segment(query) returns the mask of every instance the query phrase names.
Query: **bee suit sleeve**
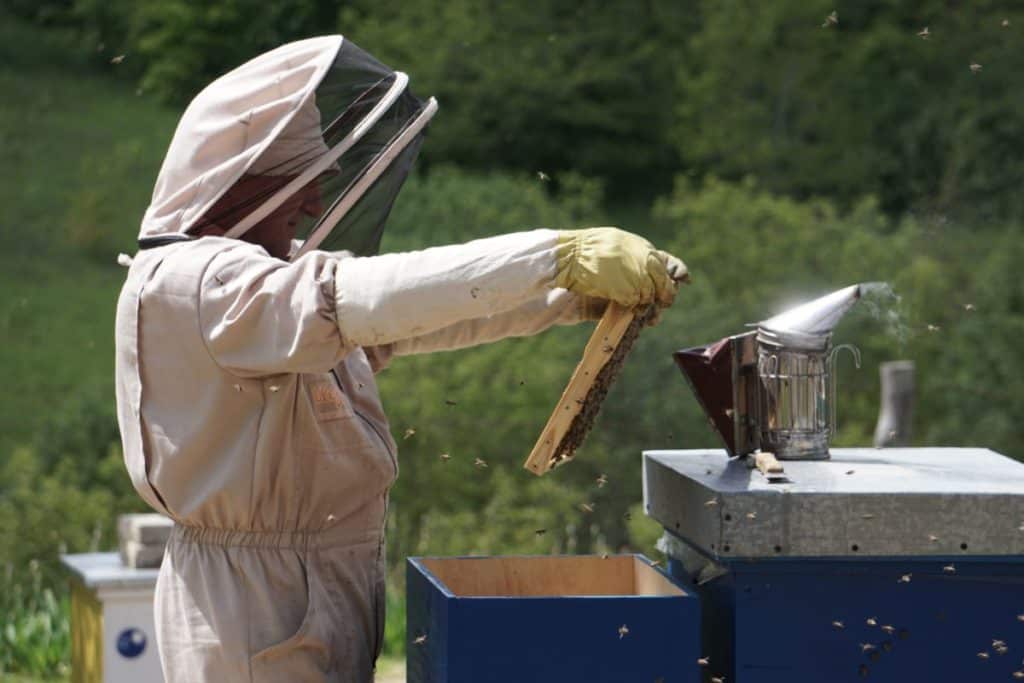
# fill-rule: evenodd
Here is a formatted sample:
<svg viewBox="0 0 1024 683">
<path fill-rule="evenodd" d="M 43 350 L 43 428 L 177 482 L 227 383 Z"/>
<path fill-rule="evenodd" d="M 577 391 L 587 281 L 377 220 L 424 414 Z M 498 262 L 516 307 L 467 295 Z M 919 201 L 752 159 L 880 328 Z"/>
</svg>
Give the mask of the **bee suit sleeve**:
<svg viewBox="0 0 1024 683">
<path fill-rule="evenodd" d="M 395 352 L 416 352 L 453 348 L 540 331 L 566 317 L 566 322 L 578 320 L 577 298 L 564 290 L 556 290 L 554 282 L 557 266 L 558 233 L 550 230 L 535 230 L 476 240 L 465 244 L 432 248 L 421 251 L 360 258 L 344 258 L 339 261 L 335 277 L 335 307 L 339 330 L 350 345 L 372 347 L 398 343 Z"/>
<path fill-rule="evenodd" d="M 608 302 L 580 296 L 561 288 L 557 288 L 510 311 L 494 315 L 459 322 L 428 334 L 398 341 L 380 348 L 388 356 L 402 356 L 460 349 L 501 340 L 510 337 L 524 337 L 540 333 L 555 325 L 570 325 L 586 320 L 597 320 L 601 315 Z"/>
</svg>

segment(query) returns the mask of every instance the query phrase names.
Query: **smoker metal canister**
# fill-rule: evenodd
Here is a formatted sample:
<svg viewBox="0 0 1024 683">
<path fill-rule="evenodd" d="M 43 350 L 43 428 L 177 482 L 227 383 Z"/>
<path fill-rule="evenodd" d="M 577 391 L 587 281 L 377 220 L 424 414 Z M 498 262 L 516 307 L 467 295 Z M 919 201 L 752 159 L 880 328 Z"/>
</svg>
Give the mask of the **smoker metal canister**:
<svg viewBox="0 0 1024 683">
<path fill-rule="evenodd" d="M 820 334 L 773 330 L 759 326 L 757 337 L 757 361 L 758 383 L 757 420 L 761 450 L 774 453 L 780 460 L 820 460 L 829 458 L 829 445 L 836 426 L 836 388 L 834 365 L 835 353 L 848 348 L 854 355 L 856 366 L 860 365 L 859 351 L 848 344 L 832 348 L 831 332 Z"/>
</svg>

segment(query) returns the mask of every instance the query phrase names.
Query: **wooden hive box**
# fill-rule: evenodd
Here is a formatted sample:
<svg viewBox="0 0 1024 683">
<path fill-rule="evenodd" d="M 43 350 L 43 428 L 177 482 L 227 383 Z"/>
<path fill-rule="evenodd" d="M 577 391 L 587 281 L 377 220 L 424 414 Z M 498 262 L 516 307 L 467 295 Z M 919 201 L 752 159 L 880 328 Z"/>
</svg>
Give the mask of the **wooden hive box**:
<svg viewBox="0 0 1024 683">
<path fill-rule="evenodd" d="M 409 558 L 407 565 L 407 674 L 409 683 L 442 683 L 643 682 L 680 683 L 700 680 L 700 611 L 698 599 L 640 555 L 610 556 L 535 556 L 430 558 Z"/>
</svg>

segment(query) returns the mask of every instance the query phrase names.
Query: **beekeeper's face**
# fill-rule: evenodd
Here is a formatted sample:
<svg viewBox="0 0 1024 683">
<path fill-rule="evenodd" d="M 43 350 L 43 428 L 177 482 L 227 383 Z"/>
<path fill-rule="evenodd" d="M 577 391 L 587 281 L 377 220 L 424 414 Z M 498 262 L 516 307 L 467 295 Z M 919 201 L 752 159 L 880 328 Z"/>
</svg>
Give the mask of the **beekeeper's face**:
<svg viewBox="0 0 1024 683">
<path fill-rule="evenodd" d="M 288 257 L 300 220 L 303 216 L 318 217 L 323 211 L 319 182 L 314 180 L 292 195 L 270 214 L 240 237 L 245 241 L 263 246 L 271 256 L 284 259 Z M 207 218 L 199 222 L 197 233 L 204 235 L 221 235 L 270 195 L 296 176 L 245 175 L 228 190 L 207 213 Z"/>
</svg>

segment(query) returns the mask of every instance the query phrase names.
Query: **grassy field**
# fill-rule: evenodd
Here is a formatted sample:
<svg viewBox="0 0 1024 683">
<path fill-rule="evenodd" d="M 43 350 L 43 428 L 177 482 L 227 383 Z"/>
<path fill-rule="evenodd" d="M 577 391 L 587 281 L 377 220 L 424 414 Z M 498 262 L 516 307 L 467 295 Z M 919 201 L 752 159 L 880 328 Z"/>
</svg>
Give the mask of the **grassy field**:
<svg viewBox="0 0 1024 683">
<path fill-rule="evenodd" d="M 91 65 L 59 63 L 62 45 L 3 22 L 0 34 L 0 84 L 8 104 L 0 109 L 0 254 L 0 335 L 5 353 L 0 354 L 0 374 L 5 384 L 0 396 L 0 453 L 33 437 L 49 413 L 71 394 L 97 383 L 112 382 L 112 334 L 115 300 L 124 272 L 115 262 L 118 251 L 129 251 L 168 138 L 176 121 L 176 113 L 156 104 Z"/>
</svg>

